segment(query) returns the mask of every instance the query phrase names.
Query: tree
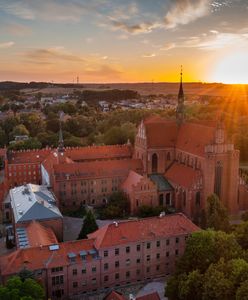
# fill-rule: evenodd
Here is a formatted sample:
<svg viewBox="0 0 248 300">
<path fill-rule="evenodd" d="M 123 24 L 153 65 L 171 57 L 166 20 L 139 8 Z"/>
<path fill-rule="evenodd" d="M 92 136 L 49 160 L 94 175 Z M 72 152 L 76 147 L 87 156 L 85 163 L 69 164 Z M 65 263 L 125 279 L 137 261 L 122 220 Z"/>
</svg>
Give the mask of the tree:
<svg viewBox="0 0 248 300">
<path fill-rule="evenodd" d="M 236 300 L 248 300 L 248 280 L 247 280 L 243 282 L 237 290 L 236 293 Z"/>
<path fill-rule="evenodd" d="M 127 142 L 127 138 L 125 133 L 122 129 L 121 127 L 114 126 L 106 131 L 104 135 L 104 143 L 107 145 L 123 144 Z"/>
<path fill-rule="evenodd" d="M 25 126 L 26 125 L 20 124 L 14 127 L 12 133 L 11 131 L 11 135 L 14 139 L 15 136 L 22 135 L 27 135 L 28 137 L 29 133 L 29 132 Z"/>
<path fill-rule="evenodd" d="M 229 231 L 230 227 L 229 220 L 226 208 L 223 205 L 219 199 L 217 195 L 213 194 L 207 198 L 207 209 L 206 213 L 207 227 L 210 228 L 217 230 Z"/>
<path fill-rule="evenodd" d="M 130 212 L 130 204 L 128 199 L 125 193 L 121 191 L 117 192 L 115 192 L 111 194 L 109 198 L 105 208 L 103 211 L 103 217 L 112 219 L 115 218 L 121 218 Z"/>
<path fill-rule="evenodd" d="M 203 281 L 203 276 L 198 270 L 194 270 L 187 275 L 186 274 L 184 280 L 181 280 L 179 284 L 179 299 L 186 300 L 201 300 Z"/>
<path fill-rule="evenodd" d="M 41 300 L 45 299 L 45 292 L 42 286 L 33 279 L 29 278 L 23 281 L 17 276 L 15 276 L 8 279 L 6 286 L 0 286 L 0 299 L 9 300 Z"/>
<path fill-rule="evenodd" d="M 238 242 L 242 248 L 248 250 L 248 221 L 247 221 L 240 224 L 235 227 L 234 234 Z"/>
<path fill-rule="evenodd" d="M 98 228 L 98 226 L 96 222 L 95 217 L 91 210 L 89 210 L 86 215 L 80 232 L 78 238 L 78 240 L 87 238 L 87 236 L 88 234 L 93 232 L 97 230 Z"/>
</svg>

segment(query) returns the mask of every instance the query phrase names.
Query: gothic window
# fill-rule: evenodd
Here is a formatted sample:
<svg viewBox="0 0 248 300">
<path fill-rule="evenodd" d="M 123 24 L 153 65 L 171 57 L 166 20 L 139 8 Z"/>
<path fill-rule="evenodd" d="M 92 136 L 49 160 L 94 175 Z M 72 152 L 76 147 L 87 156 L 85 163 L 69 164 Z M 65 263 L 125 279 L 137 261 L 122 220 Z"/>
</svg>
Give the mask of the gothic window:
<svg viewBox="0 0 248 300">
<path fill-rule="evenodd" d="M 197 191 L 195 197 L 195 202 L 196 206 L 198 206 L 199 208 L 201 199 L 200 191 Z"/>
<path fill-rule="evenodd" d="M 158 157 L 156 153 L 155 152 L 152 156 L 152 173 L 157 173 L 158 165 Z"/>
<path fill-rule="evenodd" d="M 214 192 L 220 199 L 221 194 L 221 190 L 222 176 L 222 169 L 223 171 L 222 163 L 219 161 L 218 161 L 215 168 L 215 179 Z"/>
</svg>

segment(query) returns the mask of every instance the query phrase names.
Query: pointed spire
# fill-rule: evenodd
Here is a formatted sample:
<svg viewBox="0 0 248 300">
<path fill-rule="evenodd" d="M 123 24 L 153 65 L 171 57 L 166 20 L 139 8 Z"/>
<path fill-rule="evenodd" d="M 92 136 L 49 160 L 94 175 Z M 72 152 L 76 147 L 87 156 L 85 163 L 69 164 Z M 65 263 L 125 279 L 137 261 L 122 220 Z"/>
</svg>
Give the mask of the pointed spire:
<svg viewBox="0 0 248 300">
<path fill-rule="evenodd" d="M 62 122 L 63 112 L 61 111 L 59 115 L 59 123 L 60 127 L 59 134 L 58 151 L 59 153 L 63 153 L 64 151 L 64 143 L 62 129 Z"/>
<path fill-rule="evenodd" d="M 182 77 L 183 75 L 182 66 L 181 64 L 180 79 L 180 84 L 178 96 L 178 102 L 176 112 L 176 116 L 178 125 L 179 125 L 183 122 L 184 118 L 184 99 L 183 82 Z"/>
</svg>

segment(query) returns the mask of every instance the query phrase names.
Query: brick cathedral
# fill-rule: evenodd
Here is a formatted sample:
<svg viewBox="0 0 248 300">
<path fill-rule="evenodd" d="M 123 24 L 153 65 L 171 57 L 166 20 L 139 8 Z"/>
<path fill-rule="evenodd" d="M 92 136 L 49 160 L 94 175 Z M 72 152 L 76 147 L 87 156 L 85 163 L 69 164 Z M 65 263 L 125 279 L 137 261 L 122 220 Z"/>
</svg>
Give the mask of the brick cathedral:
<svg viewBox="0 0 248 300">
<path fill-rule="evenodd" d="M 134 145 L 129 144 L 123 145 L 64 148 L 62 129 L 60 129 L 58 149 L 47 148 L 39 150 L 14 151 L 8 152 L 4 149 L 0 149 L 0 155 L 4 161 L 1 180 L 1 194 L 2 200 L 9 188 L 27 183 L 47 185 L 53 191 L 58 199 L 60 208 L 72 208 L 82 205 L 100 206 L 106 204 L 110 195 L 114 192 L 122 190 L 129 196 L 131 207 L 131 212 L 135 213 L 141 205 L 157 206 L 159 205 L 173 207 L 178 211 L 184 212 L 190 218 L 196 217 L 206 205 L 206 198 L 213 193 L 217 194 L 230 213 L 235 214 L 240 211 L 248 208 L 247 189 L 239 174 L 239 152 L 228 139 L 222 122 L 191 122 L 185 120 L 184 92 L 181 74 L 176 113 L 176 119 L 166 119 L 156 116 L 141 121 L 137 131 Z"/>
</svg>

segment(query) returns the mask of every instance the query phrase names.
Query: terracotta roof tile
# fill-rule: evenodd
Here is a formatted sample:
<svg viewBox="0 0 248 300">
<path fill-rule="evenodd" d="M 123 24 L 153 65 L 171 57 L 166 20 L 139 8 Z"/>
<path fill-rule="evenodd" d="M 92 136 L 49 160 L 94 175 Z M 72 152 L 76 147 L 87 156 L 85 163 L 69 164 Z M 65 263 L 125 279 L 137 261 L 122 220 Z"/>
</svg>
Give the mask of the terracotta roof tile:
<svg viewBox="0 0 248 300">
<path fill-rule="evenodd" d="M 172 185 L 179 185 L 183 187 L 188 188 L 192 186 L 200 176 L 200 172 L 199 171 L 181 164 L 175 163 L 173 163 L 173 164 L 166 172 L 164 176 L 167 179 L 171 182 Z"/>
<path fill-rule="evenodd" d="M 73 178 L 75 176 L 78 178 L 96 178 L 100 177 L 123 176 L 127 176 L 129 171 L 129 170 L 133 170 L 137 172 L 142 172 L 143 168 L 142 161 L 138 159 L 123 159 L 121 160 L 94 161 L 88 162 L 83 162 L 71 164 L 62 164 L 54 165 L 55 176 L 57 180 L 64 179 L 64 177 L 68 176 Z"/>
<path fill-rule="evenodd" d="M 99 229 L 95 232 L 87 236 L 90 238 L 95 239 L 95 247 L 98 249 L 131 242 L 147 240 L 151 240 L 151 238 L 167 237 L 172 236 L 183 234 L 189 234 L 192 232 L 199 230 L 199 228 L 188 219 L 184 214 L 178 213 L 178 214 L 163 216 L 165 217 L 156 217 L 120 222 L 116 227 L 116 224 L 109 224 Z"/>
<path fill-rule="evenodd" d="M 123 295 L 118 292 L 114 291 L 112 291 L 104 297 L 103 300 L 126 300 L 126 299 Z"/>
<path fill-rule="evenodd" d="M 50 154 L 51 150 L 52 149 L 43 149 L 39 150 L 35 150 L 17 151 L 12 151 L 9 156 L 9 164 L 13 164 L 32 163 L 40 163 Z"/>
</svg>

